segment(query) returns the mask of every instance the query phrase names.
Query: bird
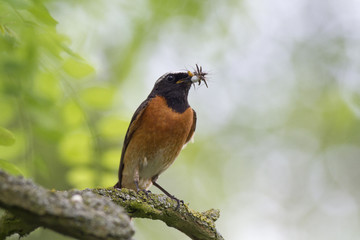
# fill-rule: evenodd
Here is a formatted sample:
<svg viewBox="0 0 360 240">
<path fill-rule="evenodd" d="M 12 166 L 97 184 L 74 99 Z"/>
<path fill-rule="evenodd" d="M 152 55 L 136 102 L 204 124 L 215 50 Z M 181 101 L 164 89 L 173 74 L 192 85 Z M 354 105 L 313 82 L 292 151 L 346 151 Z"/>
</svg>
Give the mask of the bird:
<svg viewBox="0 0 360 240">
<path fill-rule="evenodd" d="M 190 106 L 188 102 L 188 94 L 192 84 L 204 82 L 207 88 L 206 77 L 207 73 L 202 71 L 202 67 L 198 67 L 197 63 L 195 71 L 174 72 L 170 72 L 163 75 L 156 81 L 152 90 L 148 96 L 140 105 L 136 110 L 132 117 L 123 142 L 118 175 L 118 181 L 114 187 L 119 189 L 124 188 L 135 190 L 136 192 L 143 191 L 148 195 L 150 186 L 154 185 L 169 197 L 177 201 L 177 209 L 181 201 L 173 195 L 172 195 L 157 183 L 158 176 L 165 171 L 174 161 L 182 149 L 192 138 L 196 128 L 197 117 L 195 112 Z"/>
</svg>

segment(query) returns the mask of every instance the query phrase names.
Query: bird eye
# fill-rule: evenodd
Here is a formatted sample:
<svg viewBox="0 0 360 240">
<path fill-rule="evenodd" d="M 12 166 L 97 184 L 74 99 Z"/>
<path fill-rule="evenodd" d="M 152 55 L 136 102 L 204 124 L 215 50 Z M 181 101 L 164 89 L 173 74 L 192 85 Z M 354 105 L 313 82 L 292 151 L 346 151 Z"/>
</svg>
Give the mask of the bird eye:
<svg viewBox="0 0 360 240">
<path fill-rule="evenodd" d="M 172 81 L 176 78 L 172 75 L 168 75 L 170 76 L 167 76 L 167 79 L 168 81 Z"/>
</svg>

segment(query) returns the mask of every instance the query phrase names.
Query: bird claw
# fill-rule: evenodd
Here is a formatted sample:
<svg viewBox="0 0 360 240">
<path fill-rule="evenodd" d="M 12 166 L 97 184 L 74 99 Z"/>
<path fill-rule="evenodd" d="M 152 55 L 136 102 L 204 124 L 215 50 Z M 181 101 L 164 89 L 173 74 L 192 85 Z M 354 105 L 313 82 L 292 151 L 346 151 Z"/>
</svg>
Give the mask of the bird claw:
<svg viewBox="0 0 360 240">
<path fill-rule="evenodd" d="M 177 206 L 176 206 L 175 210 L 178 210 L 180 206 L 180 203 L 184 204 L 184 201 L 182 200 L 180 200 L 173 195 L 172 195 L 163 188 L 158 184 L 154 181 L 153 180 L 153 185 L 155 186 L 162 191 L 165 195 L 174 200 L 177 202 Z"/>
<path fill-rule="evenodd" d="M 139 186 L 138 181 L 136 181 L 134 182 L 136 187 L 137 191 L 136 190 L 137 193 L 142 192 L 146 195 L 147 198 L 149 198 L 149 193 L 151 193 L 151 191 L 149 190 L 144 189 L 140 189 Z"/>
<path fill-rule="evenodd" d="M 138 188 L 137 193 L 142 192 L 146 195 L 147 198 L 149 198 L 149 194 L 152 192 L 149 190 L 143 189 L 139 189 Z"/>
<path fill-rule="evenodd" d="M 176 212 L 179 208 L 181 203 L 182 204 L 184 205 L 184 201 L 182 200 L 180 200 L 173 195 L 172 195 L 169 197 L 177 202 L 177 206 L 176 206 L 175 210 Z"/>
</svg>

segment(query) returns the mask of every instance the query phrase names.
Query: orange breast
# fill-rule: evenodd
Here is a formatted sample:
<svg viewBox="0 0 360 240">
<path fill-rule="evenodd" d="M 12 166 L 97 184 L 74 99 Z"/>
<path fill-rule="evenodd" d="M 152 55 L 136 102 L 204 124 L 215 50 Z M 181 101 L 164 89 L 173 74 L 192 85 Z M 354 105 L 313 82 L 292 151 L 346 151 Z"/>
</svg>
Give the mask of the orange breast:
<svg viewBox="0 0 360 240">
<path fill-rule="evenodd" d="M 163 97 L 157 96 L 151 100 L 141 116 L 139 127 L 134 133 L 129 144 L 125 154 L 124 163 L 123 180 L 124 186 L 131 185 L 134 178 L 133 173 L 138 169 L 140 179 L 139 184 L 140 188 L 145 189 L 151 186 L 151 178 L 167 169 L 173 162 L 182 149 L 193 123 L 193 110 L 189 107 L 184 113 L 177 113 L 167 106 L 166 101 Z"/>
</svg>

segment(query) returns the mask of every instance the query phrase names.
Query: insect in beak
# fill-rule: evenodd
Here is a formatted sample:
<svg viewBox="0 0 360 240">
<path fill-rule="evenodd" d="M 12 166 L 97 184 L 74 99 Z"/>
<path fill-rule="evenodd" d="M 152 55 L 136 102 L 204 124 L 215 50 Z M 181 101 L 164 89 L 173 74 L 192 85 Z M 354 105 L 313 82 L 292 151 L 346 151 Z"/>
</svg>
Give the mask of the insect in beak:
<svg viewBox="0 0 360 240">
<path fill-rule="evenodd" d="M 198 82 L 198 85 L 200 85 L 203 80 L 206 86 L 207 87 L 208 87 L 205 76 L 207 75 L 207 73 L 202 71 L 202 67 L 197 65 L 196 63 L 196 69 L 193 73 L 189 71 L 188 72 L 189 76 L 193 77 L 191 79 L 192 83 L 194 83 Z"/>
</svg>

